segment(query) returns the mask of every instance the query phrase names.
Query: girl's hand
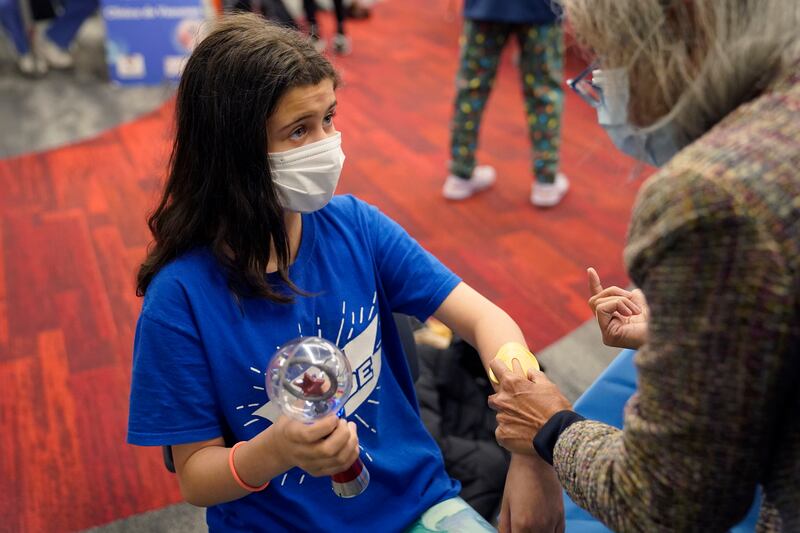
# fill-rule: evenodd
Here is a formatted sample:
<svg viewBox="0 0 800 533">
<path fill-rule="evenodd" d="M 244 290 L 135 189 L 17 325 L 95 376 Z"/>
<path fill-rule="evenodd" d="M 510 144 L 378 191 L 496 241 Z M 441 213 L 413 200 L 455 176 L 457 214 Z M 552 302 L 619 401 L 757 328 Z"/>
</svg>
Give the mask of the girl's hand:
<svg viewBox="0 0 800 533">
<path fill-rule="evenodd" d="M 279 417 L 274 426 L 277 448 L 277 453 L 281 454 L 288 464 L 299 467 L 311 475 L 317 477 L 336 474 L 349 468 L 360 455 L 355 423 L 339 418 L 332 414 L 311 424 L 302 423 L 284 416 Z"/>
<path fill-rule="evenodd" d="M 647 336 L 647 324 L 649 316 L 649 311 L 645 297 L 642 291 L 638 289 L 630 291 L 615 286 L 603 288 L 598 273 L 590 267 L 587 271 L 591 297 L 588 302 L 598 321 L 604 344 L 615 347 L 637 349 L 645 343 Z"/>
</svg>

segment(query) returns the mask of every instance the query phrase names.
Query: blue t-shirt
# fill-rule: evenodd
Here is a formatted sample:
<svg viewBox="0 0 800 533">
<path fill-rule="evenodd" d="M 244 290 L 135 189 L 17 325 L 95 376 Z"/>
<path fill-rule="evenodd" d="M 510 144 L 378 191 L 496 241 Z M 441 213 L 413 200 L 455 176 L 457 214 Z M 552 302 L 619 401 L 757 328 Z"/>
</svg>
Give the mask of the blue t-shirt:
<svg viewBox="0 0 800 533">
<path fill-rule="evenodd" d="M 267 490 L 207 509 L 207 520 L 211 531 L 402 531 L 434 504 L 457 495 L 461 486 L 447 475 L 439 448 L 422 425 L 407 361 L 391 313 L 399 312 L 425 319 L 437 309 L 460 280 L 381 211 L 351 196 L 337 196 L 322 210 L 302 216 L 302 239 L 295 262 L 290 268 L 290 279 L 312 296 L 297 296 L 294 304 L 278 304 L 262 299 L 243 299 L 239 306 L 227 287 L 225 275 L 209 250 L 199 249 L 186 254 L 164 267 L 148 286 L 136 332 L 128 432 L 128 442 L 140 445 L 171 445 L 196 442 L 223 436 L 224 427 L 230 428 L 236 441 L 250 439 L 268 427 L 280 412 L 265 394 L 265 370 L 276 347 L 298 336 L 321 336 L 342 347 L 354 369 L 355 389 L 345 407 L 345 417 L 357 424 L 362 458 L 371 475 L 370 485 L 364 493 L 352 499 L 341 499 L 333 494 L 329 477 L 314 478 L 296 467 L 272 480 Z"/>
<path fill-rule="evenodd" d="M 472 20 L 526 24 L 552 24 L 556 21 L 558 16 L 554 10 L 552 0 L 465 0 L 464 7 L 464 18 Z"/>
</svg>

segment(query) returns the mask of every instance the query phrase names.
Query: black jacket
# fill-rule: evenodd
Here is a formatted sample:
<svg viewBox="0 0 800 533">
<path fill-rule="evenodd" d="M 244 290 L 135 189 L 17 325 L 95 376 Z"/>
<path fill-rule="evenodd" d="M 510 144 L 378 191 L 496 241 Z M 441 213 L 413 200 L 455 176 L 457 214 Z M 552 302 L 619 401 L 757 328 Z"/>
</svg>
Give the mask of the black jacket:
<svg viewBox="0 0 800 533">
<path fill-rule="evenodd" d="M 496 443 L 494 432 L 496 427 L 495 414 L 487 406 L 487 396 L 493 392 L 476 351 L 464 341 L 455 340 L 447 350 L 439 350 L 426 346 L 418 346 L 419 377 L 416 386 L 423 422 L 442 450 L 448 474 L 462 483 L 461 497 L 465 500 L 490 522 L 494 522 L 499 511 L 510 455 Z"/>
</svg>

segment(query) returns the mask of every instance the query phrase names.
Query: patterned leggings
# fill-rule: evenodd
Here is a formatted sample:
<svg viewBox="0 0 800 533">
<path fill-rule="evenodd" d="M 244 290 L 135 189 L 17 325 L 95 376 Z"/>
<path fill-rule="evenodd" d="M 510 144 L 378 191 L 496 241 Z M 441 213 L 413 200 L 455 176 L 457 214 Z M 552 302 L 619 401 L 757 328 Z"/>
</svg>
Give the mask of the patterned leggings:
<svg viewBox="0 0 800 533">
<path fill-rule="evenodd" d="M 541 26 L 465 20 L 461 41 L 461 52 L 454 117 L 452 127 L 450 173 L 463 178 L 469 178 L 475 166 L 475 154 L 481 117 L 492 88 L 502 50 L 511 35 L 516 35 L 520 48 L 519 64 L 529 132 L 533 148 L 533 174 L 539 183 L 553 183 L 558 169 L 561 115 L 563 106 L 561 83 L 563 71 L 563 31 L 559 25 L 545 25 Z"/>
<path fill-rule="evenodd" d="M 405 533 L 491 533 L 497 530 L 492 526 L 465 501 L 459 497 L 455 497 L 436 504 L 425 512 Z"/>
</svg>

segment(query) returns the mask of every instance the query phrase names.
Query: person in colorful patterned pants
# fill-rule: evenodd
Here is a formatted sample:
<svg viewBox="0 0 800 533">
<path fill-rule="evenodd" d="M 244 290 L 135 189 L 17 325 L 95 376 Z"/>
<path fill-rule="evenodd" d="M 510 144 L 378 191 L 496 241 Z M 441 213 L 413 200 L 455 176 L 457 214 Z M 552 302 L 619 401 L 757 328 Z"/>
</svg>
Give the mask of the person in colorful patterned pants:
<svg viewBox="0 0 800 533">
<path fill-rule="evenodd" d="M 519 66 L 526 109 L 528 129 L 533 146 L 533 172 L 535 179 L 531 193 L 531 202 L 537 207 L 550 207 L 559 203 L 568 190 L 569 183 L 566 177 L 558 171 L 561 115 L 563 106 L 563 93 L 561 87 L 563 67 L 563 30 L 557 23 L 557 17 L 546 0 L 465 0 L 463 33 L 461 39 L 461 53 L 454 116 L 452 125 L 450 174 L 444 183 L 443 194 L 449 200 L 462 200 L 492 185 L 495 180 L 495 170 L 487 165 L 476 166 L 475 155 L 481 118 L 492 88 L 502 50 L 512 36 L 518 40 L 520 51 Z"/>
</svg>

